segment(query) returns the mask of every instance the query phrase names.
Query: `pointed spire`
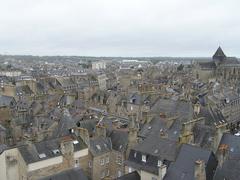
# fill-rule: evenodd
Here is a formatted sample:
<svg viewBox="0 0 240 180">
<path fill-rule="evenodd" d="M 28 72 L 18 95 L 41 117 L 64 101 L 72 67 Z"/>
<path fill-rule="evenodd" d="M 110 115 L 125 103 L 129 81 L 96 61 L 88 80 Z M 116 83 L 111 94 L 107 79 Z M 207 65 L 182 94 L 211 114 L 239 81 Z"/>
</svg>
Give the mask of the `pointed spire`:
<svg viewBox="0 0 240 180">
<path fill-rule="evenodd" d="M 226 59 L 226 56 L 223 51 L 221 47 L 219 45 L 219 47 L 213 56 L 213 59 L 216 60 L 222 60 Z"/>
</svg>

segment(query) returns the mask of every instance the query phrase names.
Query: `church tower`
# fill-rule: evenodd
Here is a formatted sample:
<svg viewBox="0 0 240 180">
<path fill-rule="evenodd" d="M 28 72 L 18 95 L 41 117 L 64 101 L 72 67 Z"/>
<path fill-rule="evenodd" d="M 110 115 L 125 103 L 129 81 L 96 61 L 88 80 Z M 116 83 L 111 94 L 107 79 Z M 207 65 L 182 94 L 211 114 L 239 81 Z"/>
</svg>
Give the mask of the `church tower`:
<svg viewBox="0 0 240 180">
<path fill-rule="evenodd" d="M 217 66 L 218 65 L 220 64 L 227 59 L 227 57 L 224 53 L 221 47 L 219 45 L 219 47 L 215 53 L 212 58 L 213 58 L 213 60 Z"/>
</svg>

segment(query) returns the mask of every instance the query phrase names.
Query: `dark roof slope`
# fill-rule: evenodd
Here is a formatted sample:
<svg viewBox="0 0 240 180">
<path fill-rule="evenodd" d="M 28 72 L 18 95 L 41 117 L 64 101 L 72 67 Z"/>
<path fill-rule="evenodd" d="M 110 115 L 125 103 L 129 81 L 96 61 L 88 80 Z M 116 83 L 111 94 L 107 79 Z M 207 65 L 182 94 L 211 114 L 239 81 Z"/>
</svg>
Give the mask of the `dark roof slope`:
<svg viewBox="0 0 240 180">
<path fill-rule="evenodd" d="M 111 140 L 112 144 L 112 148 L 117 151 L 122 152 L 126 150 L 127 149 L 128 141 L 128 132 L 119 130 L 113 130 L 111 134 L 110 135 Z"/>
<path fill-rule="evenodd" d="M 158 175 L 159 171 L 158 164 L 159 159 L 164 165 L 169 165 L 169 163 L 175 161 L 176 156 L 178 152 L 178 147 L 177 142 L 164 138 L 160 138 L 160 134 L 159 136 L 150 136 L 131 150 L 128 159 L 125 163 L 126 165 L 134 168 L 134 169 L 147 171 L 147 172 Z M 146 157 L 146 162 L 142 162 L 142 156 L 145 155 Z"/>
<path fill-rule="evenodd" d="M 206 168 L 206 174 L 207 180 L 211 180 L 213 177 L 213 173 L 217 166 L 217 161 L 214 155 L 211 151 L 205 150 L 198 147 L 186 144 L 183 144 L 177 158 L 175 163 L 170 164 L 169 168 L 165 177 L 164 180 L 193 180 L 194 178 L 194 172 L 195 162 L 198 160 L 202 160 L 205 162 Z"/>
<path fill-rule="evenodd" d="M 90 152 L 94 155 L 92 156 L 97 156 L 108 152 L 111 151 L 112 147 L 111 139 L 110 138 L 98 137 L 99 138 L 91 139 L 90 140 L 90 150 L 89 148 Z"/>
<path fill-rule="evenodd" d="M 127 174 L 116 179 L 117 180 L 140 180 L 141 179 L 137 171 L 134 171 L 134 172 Z"/>
<path fill-rule="evenodd" d="M 240 164 L 240 137 L 234 135 L 228 134 L 224 134 L 220 142 L 220 146 L 223 145 L 228 145 L 228 156 L 224 162 L 222 166 L 217 168 L 214 178 L 214 180 L 239 180 Z"/>
<path fill-rule="evenodd" d="M 77 138 L 77 137 L 73 135 L 74 136 L 66 136 L 59 138 L 39 142 L 34 144 L 30 144 L 18 147 L 19 150 L 25 162 L 28 164 L 43 160 L 56 157 L 62 155 L 60 147 L 60 145 L 64 138 L 67 137 L 73 141 L 77 140 L 79 142 L 74 144 L 73 143 L 74 150 L 75 152 L 80 150 L 83 149 L 87 148 L 86 144 L 81 140 L 83 139 Z M 45 157 L 40 158 L 40 154 L 45 154 Z M 59 150 L 58 151 L 57 153 L 52 152 L 55 150 Z"/>
<path fill-rule="evenodd" d="M 74 169 L 67 170 L 51 176 L 49 176 L 38 180 L 88 180 L 88 178 L 87 178 L 82 170 L 78 168 L 74 168 Z"/>
<path fill-rule="evenodd" d="M 213 56 L 213 59 L 223 60 L 227 57 L 226 56 L 223 51 L 221 47 L 219 47 Z"/>
</svg>

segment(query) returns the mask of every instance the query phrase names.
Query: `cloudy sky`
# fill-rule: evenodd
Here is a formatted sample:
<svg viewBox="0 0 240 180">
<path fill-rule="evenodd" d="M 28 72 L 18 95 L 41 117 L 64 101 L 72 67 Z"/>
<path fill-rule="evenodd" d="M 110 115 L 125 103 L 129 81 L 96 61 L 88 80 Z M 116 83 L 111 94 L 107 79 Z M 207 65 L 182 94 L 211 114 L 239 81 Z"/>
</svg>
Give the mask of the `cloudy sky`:
<svg viewBox="0 0 240 180">
<path fill-rule="evenodd" d="M 220 44 L 227 55 L 240 57 L 240 0 L 0 0 L 0 54 L 21 54 L 44 55 L 77 55 L 100 56 L 211 56 Z"/>
</svg>

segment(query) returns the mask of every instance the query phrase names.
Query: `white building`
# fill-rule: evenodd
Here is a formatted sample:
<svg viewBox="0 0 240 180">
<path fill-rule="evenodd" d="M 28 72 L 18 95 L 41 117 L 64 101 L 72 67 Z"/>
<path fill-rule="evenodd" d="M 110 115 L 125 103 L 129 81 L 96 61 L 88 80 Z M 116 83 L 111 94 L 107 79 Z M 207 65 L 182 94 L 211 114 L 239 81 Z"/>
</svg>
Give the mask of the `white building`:
<svg viewBox="0 0 240 180">
<path fill-rule="evenodd" d="M 104 61 L 95 61 L 97 62 L 92 62 L 92 68 L 93 70 L 97 70 L 106 69 L 106 62 Z"/>
</svg>

